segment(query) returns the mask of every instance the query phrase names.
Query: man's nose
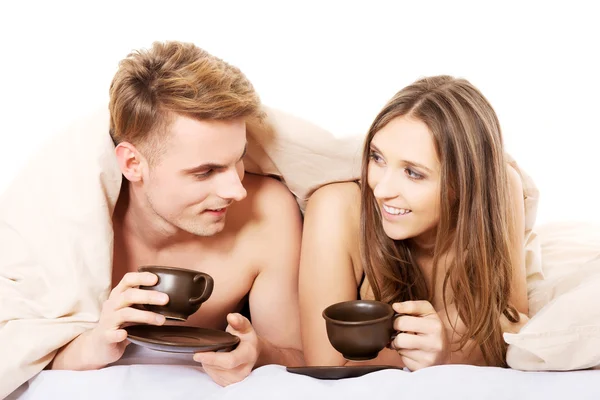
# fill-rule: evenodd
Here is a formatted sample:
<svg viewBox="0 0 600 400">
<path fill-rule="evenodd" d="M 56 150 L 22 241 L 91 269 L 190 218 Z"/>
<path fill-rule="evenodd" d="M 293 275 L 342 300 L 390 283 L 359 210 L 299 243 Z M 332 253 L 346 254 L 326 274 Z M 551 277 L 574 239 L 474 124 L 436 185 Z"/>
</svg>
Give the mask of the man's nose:
<svg viewBox="0 0 600 400">
<path fill-rule="evenodd" d="M 239 175 L 236 169 L 232 169 L 223 173 L 222 178 L 219 183 L 219 190 L 217 195 L 223 199 L 231 200 L 235 201 L 239 201 L 243 200 L 247 196 L 247 192 L 242 183 Z"/>
</svg>

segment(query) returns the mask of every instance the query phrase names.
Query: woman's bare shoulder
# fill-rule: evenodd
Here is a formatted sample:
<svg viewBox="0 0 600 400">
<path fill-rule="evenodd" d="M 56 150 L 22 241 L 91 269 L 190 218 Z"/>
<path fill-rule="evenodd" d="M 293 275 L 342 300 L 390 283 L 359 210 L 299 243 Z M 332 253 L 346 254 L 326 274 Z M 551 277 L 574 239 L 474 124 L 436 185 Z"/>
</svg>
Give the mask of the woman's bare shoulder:
<svg viewBox="0 0 600 400">
<path fill-rule="evenodd" d="M 305 224 L 304 234 L 316 237 L 338 248 L 344 248 L 352 258 L 353 263 L 357 263 L 360 257 L 359 250 L 360 220 L 360 208 L 361 194 L 359 185 L 355 182 L 344 182 L 325 185 L 314 192 L 308 201 L 304 217 Z"/>
<path fill-rule="evenodd" d="M 340 209 L 346 212 L 351 211 L 360 214 L 360 186 L 355 182 L 340 182 L 325 185 L 315 191 L 310 197 L 307 206 L 307 212 L 309 208 L 318 209 Z"/>
<path fill-rule="evenodd" d="M 359 185 L 355 182 L 340 182 L 326 185 L 315 191 L 309 199 L 307 205 L 305 212 L 305 218 L 316 218 L 320 221 L 319 225 L 327 224 L 342 228 L 348 232 L 358 231 L 360 220 L 360 207 L 361 195 Z"/>
</svg>

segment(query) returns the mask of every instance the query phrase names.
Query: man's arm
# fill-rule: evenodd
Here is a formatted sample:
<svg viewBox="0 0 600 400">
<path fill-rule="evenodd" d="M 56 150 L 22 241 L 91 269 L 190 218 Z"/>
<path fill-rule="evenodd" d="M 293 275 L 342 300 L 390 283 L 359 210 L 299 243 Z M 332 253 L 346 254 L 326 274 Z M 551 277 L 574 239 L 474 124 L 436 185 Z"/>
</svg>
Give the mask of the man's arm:
<svg viewBox="0 0 600 400">
<path fill-rule="evenodd" d="M 193 359 L 201 364 L 205 372 L 219 385 L 225 386 L 245 379 L 254 368 L 268 364 L 276 364 L 290 366 L 304 366 L 299 325 L 298 286 L 298 272 L 302 222 L 298 206 L 293 196 L 283 184 L 271 178 L 261 177 L 246 178 L 244 182 L 249 194 L 245 212 L 247 212 L 252 224 L 249 231 L 244 236 L 244 247 L 248 249 L 247 256 L 256 267 L 254 282 L 249 292 L 249 301 L 252 324 L 239 313 L 227 314 L 228 325 L 226 331 L 240 338 L 240 342 L 236 349 L 230 352 L 203 352 L 195 353 Z"/>
<path fill-rule="evenodd" d="M 60 370 L 89 370 L 101 368 L 121 358 L 127 345 L 127 332 L 121 327 L 127 323 L 140 323 L 161 326 L 165 321 L 165 317 L 150 311 L 140 310 L 130 307 L 136 304 L 151 304 L 162 305 L 168 303 L 168 295 L 152 290 L 144 290 L 137 287 L 142 286 L 151 286 L 157 283 L 158 277 L 150 272 L 134 273 L 127 273 L 119 283 L 111 292 L 108 299 L 103 303 L 102 310 L 98 322 L 94 328 L 84 332 L 58 351 L 48 368 Z"/>
<path fill-rule="evenodd" d="M 45 369 L 70 370 L 81 371 L 99 369 L 105 366 L 104 364 L 97 364 L 93 362 L 94 358 L 90 356 L 89 351 L 91 339 L 90 340 L 91 330 L 87 330 L 66 345 L 59 349 L 51 362 Z"/>
<path fill-rule="evenodd" d="M 260 236 L 256 247 L 262 249 L 260 270 L 251 290 L 249 300 L 252 323 L 259 340 L 259 354 L 255 367 L 270 364 L 277 364 L 289 366 L 298 366 L 304 364 L 301 341 L 298 292 L 298 272 L 302 231 L 302 223 L 300 211 L 294 197 L 282 183 L 267 178 L 261 188 L 262 192 L 258 197 L 258 207 L 263 217 Z"/>
</svg>

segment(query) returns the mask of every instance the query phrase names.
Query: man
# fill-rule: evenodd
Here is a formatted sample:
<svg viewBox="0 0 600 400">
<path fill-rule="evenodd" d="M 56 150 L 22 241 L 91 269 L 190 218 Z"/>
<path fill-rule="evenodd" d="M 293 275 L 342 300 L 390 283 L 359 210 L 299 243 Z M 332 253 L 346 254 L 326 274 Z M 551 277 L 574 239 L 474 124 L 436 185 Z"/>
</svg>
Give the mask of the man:
<svg viewBox="0 0 600 400">
<path fill-rule="evenodd" d="M 211 275 L 215 282 L 212 297 L 187 321 L 187 325 L 226 330 L 242 339 L 237 348 L 229 353 L 195 353 L 194 358 L 219 385 L 227 385 L 242 380 L 256 367 L 267 364 L 302 365 L 297 293 L 297 273 L 301 235 L 301 216 L 295 199 L 284 185 L 271 178 L 244 173 L 243 159 L 246 148 L 246 119 L 260 117 L 260 101 L 251 84 L 239 70 L 191 44 L 169 42 L 154 44 L 149 50 L 134 52 L 121 62 L 110 88 L 110 133 L 115 144 L 115 155 L 124 178 L 113 216 L 114 240 L 112 291 L 105 302 L 97 325 L 74 339 L 57 353 L 48 368 L 80 370 L 101 368 L 120 359 L 128 343 L 123 325 L 128 323 L 165 324 L 164 316 L 140 309 L 136 304 L 166 304 L 169 296 L 155 291 L 138 289 L 138 285 L 152 285 L 158 280 L 154 274 L 136 272 L 143 265 L 166 265 L 197 270 Z M 252 321 L 238 313 L 248 300 Z"/>
</svg>

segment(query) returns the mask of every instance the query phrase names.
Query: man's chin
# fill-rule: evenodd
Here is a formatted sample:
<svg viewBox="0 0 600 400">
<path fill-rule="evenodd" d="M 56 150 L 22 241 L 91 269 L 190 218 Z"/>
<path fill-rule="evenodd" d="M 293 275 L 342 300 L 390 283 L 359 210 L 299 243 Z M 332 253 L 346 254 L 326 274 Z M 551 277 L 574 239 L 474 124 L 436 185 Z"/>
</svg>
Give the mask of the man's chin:
<svg viewBox="0 0 600 400">
<path fill-rule="evenodd" d="M 190 228 L 184 230 L 194 235 L 204 237 L 213 236 L 223 231 L 225 227 L 225 219 L 221 220 L 223 221 L 215 222 L 201 226 L 188 227 Z"/>
</svg>

